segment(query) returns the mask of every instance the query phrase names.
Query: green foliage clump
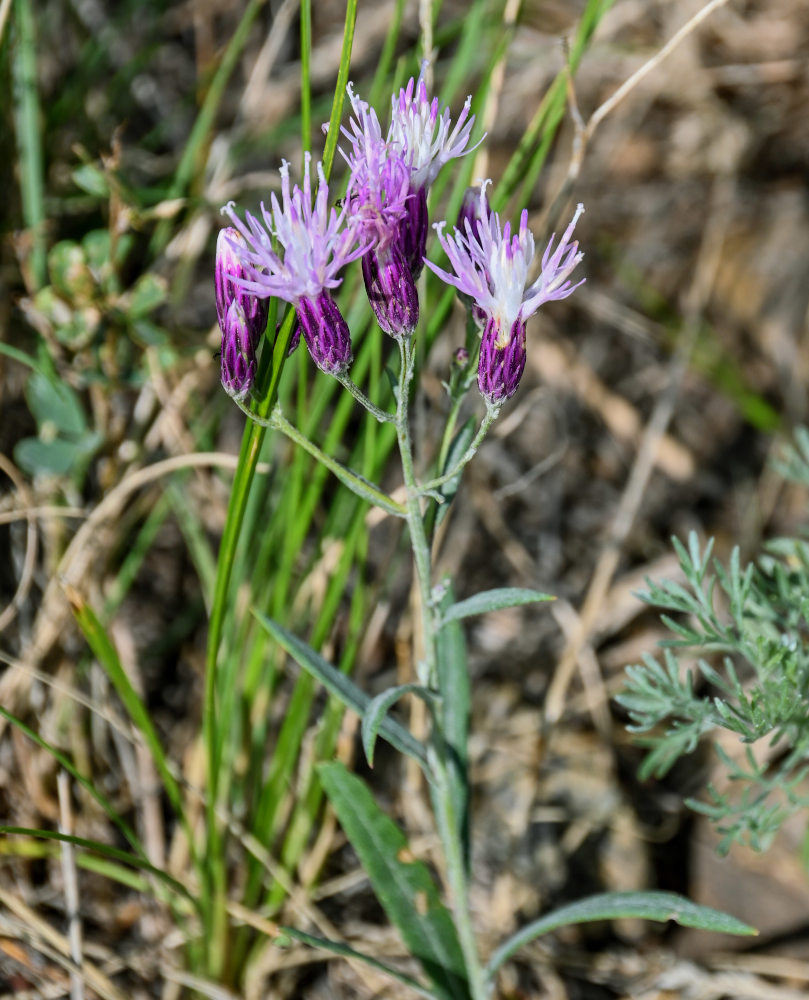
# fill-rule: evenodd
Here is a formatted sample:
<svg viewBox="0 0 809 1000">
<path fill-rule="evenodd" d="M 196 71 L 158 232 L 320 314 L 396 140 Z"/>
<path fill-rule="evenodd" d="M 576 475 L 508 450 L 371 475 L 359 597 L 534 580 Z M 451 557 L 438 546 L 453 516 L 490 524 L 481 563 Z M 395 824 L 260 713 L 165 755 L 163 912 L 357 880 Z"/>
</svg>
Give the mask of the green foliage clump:
<svg viewBox="0 0 809 1000">
<path fill-rule="evenodd" d="M 726 567 L 712 556 L 713 540 L 702 550 L 693 532 L 686 547 L 673 540 L 686 583 L 651 583 L 640 599 L 665 611 L 661 618 L 673 635 L 662 642 L 663 662 L 647 655 L 642 664 L 628 667 L 626 686 L 616 700 L 630 713 L 630 730 L 641 734 L 639 741 L 650 749 L 641 767 L 641 777 L 664 776 L 678 759 L 694 751 L 703 736 L 728 731 L 746 745 L 742 760 L 733 757 L 717 742 L 714 748 L 725 770 L 724 792 L 709 783 L 707 801 L 688 800 L 689 807 L 708 816 L 722 837 L 718 850 L 725 854 L 736 841 L 764 851 L 785 821 L 809 805 L 804 779 L 809 772 L 809 542 L 799 538 L 780 538 L 768 543 L 759 559 L 742 566 L 738 547 L 734 550 Z M 779 471 L 790 479 L 809 485 L 809 430 L 796 432 L 796 446 L 788 449 Z"/>
</svg>

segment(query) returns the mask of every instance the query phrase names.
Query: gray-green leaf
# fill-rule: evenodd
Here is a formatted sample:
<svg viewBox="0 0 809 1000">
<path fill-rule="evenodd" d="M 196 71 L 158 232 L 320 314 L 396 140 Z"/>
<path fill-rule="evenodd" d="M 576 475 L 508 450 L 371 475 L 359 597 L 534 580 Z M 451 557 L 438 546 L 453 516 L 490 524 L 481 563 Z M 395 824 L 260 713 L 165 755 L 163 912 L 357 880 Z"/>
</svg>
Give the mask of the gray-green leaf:
<svg viewBox="0 0 809 1000">
<path fill-rule="evenodd" d="M 525 944 L 551 931 L 571 924 L 630 917 L 662 922 L 672 920 L 681 925 L 699 929 L 739 935 L 754 935 L 758 933 L 755 929 L 732 916 L 709 907 L 697 904 L 675 893 L 650 891 L 646 892 L 618 892 L 598 894 L 559 908 L 524 927 L 497 949 L 487 965 L 487 974 L 491 980 L 498 968 Z"/>
<path fill-rule="evenodd" d="M 555 596 L 524 588 L 499 588 L 480 593 L 450 606 L 443 614 L 443 620 L 447 622 L 464 618 L 503 608 L 554 600 Z"/>
<path fill-rule="evenodd" d="M 410 854 L 404 833 L 379 807 L 364 782 L 348 772 L 340 762 L 319 765 L 319 776 L 342 827 L 356 852 L 380 902 L 392 923 L 397 926 L 410 953 L 419 960 L 440 1000 L 468 1000 L 470 994 L 463 956 L 451 916 L 441 901 L 435 884 L 426 866 Z"/>
</svg>

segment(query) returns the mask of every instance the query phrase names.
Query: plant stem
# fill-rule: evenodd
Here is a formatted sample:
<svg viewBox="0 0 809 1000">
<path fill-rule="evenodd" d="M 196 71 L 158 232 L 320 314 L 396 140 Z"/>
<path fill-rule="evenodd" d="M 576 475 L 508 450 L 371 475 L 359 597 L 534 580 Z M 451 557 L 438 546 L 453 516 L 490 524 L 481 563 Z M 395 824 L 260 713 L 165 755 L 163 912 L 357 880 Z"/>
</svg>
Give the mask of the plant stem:
<svg viewBox="0 0 809 1000">
<path fill-rule="evenodd" d="M 421 485 L 419 489 L 422 495 L 443 485 L 458 476 L 463 469 L 475 455 L 491 425 L 499 414 L 500 406 L 487 403 L 487 410 L 476 435 L 465 453 L 454 468 L 440 476 Z"/>
<path fill-rule="evenodd" d="M 397 396 L 396 427 L 406 493 L 407 518 L 417 577 L 419 584 L 424 653 L 424 676 L 418 679 L 432 690 L 437 689 L 437 630 L 439 626 L 433 602 L 430 549 L 421 508 L 422 490 L 416 480 L 408 419 L 408 402 L 414 367 L 414 359 L 410 339 L 399 340 L 401 360 L 400 377 Z M 442 842 L 455 925 L 464 957 L 472 1000 L 486 1000 L 488 993 L 483 969 L 480 962 L 469 909 L 466 875 L 459 833 L 461 826 L 460 817 L 456 816 L 451 791 L 443 734 L 438 732 L 433 742 L 433 761 L 436 777 L 435 803 L 437 828 Z"/>
<path fill-rule="evenodd" d="M 347 374 L 336 374 L 335 377 L 357 400 L 380 423 L 390 422 L 392 423 L 396 421 L 396 416 L 376 406 L 360 388 L 351 379 Z"/>
</svg>

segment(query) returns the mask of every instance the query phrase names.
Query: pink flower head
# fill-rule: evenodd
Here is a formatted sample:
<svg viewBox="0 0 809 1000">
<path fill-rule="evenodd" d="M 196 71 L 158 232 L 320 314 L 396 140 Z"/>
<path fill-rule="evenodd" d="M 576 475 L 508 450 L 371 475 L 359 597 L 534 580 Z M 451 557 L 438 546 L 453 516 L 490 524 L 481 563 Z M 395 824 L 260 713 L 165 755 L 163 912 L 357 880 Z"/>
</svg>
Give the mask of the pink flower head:
<svg viewBox="0 0 809 1000">
<path fill-rule="evenodd" d="M 451 159 L 461 156 L 477 147 L 467 148 L 475 116 L 470 114 L 472 96 L 468 96 L 456 123 L 452 128 L 450 108 L 440 106 L 437 97 L 429 98 L 424 78 L 427 62 L 423 61 L 418 79 L 411 78 L 405 88 L 392 98 L 392 117 L 387 140 L 406 161 L 411 171 L 411 187 L 415 190 L 427 188 L 434 182 L 442 166 Z"/>
<path fill-rule="evenodd" d="M 434 225 L 453 270 L 452 274 L 429 261 L 427 265 L 441 278 L 467 296 L 480 311 L 484 332 L 480 358 L 479 385 L 485 397 L 491 401 L 506 398 L 515 391 L 524 367 L 524 323 L 545 302 L 566 298 L 584 281 L 573 283 L 568 278 L 583 257 L 576 242 L 570 242 L 575 226 L 584 209 L 581 203 L 555 249 L 553 235 L 542 257 L 540 275 L 531 285 L 527 284 L 535 253 L 534 238 L 527 226 L 527 211 L 522 212 L 518 232 L 512 235 L 510 222 L 501 227 L 499 215 L 489 209 L 485 192 L 488 181 L 480 186 L 478 213 L 463 218 L 464 233 L 455 228 L 453 236 L 445 235 L 443 222 Z"/>
<path fill-rule="evenodd" d="M 451 237 L 444 233 L 445 222 L 435 224 L 439 240 L 453 268 L 453 275 L 427 260 L 428 266 L 443 280 L 471 298 L 498 326 L 498 347 L 505 347 L 512 325 L 519 320 L 523 322 L 545 302 L 566 298 L 585 280 L 573 284 L 568 278 L 583 257 L 576 242 L 570 242 L 576 223 L 584 210 L 581 203 L 555 250 L 553 235 L 542 258 L 540 275 L 531 285 L 526 284 L 536 251 L 534 239 L 527 226 L 527 210 L 522 212 L 518 232 L 512 235 L 510 222 L 501 228 L 499 215 L 489 209 L 485 191 L 488 181 L 481 185 L 477 224 L 473 227 L 468 218 L 464 220 L 465 233 L 455 229 Z"/>
<path fill-rule="evenodd" d="M 281 169 L 281 201 L 272 193 L 270 211 L 261 203 L 262 221 L 246 212 L 244 222 L 237 216 L 233 202 L 223 208 L 244 241 L 230 244 L 245 270 L 245 276 L 234 280 L 238 286 L 258 297 L 277 297 L 293 305 L 298 315 L 307 345 L 314 360 L 323 370 L 333 373 L 346 369 L 351 357 L 348 329 L 331 297 L 331 291 L 342 283 L 339 273 L 346 264 L 361 256 L 369 246 L 369 241 L 357 243 L 357 225 L 346 225 L 349 210 L 345 204 L 339 211 L 329 205 L 329 192 L 321 164 L 317 163 L 318 187 L 313 201 L 310 173 L 311 154 L 305 153 L 303 187 L 290 187 L 289 164 L 284 160 Z M 281 248 L 278 252 L 273 248 L 273 236 Z"/>
<path fill-rule="evenodd" d="M 358 97 L 349 82 L 347 90 L 354 116 L 342 131 L 351 144 L 351 151 L 348 155 L 340 149 L 351 170 L 350 190 L 346 202 L 362 237 L 379 253 L 384 253 L 394 240 L 400 220 L 405 216 L 410 192 L 410 170 L 403 157 L 382 137 L 380 124 L 374 109 Z"/>
</svg>

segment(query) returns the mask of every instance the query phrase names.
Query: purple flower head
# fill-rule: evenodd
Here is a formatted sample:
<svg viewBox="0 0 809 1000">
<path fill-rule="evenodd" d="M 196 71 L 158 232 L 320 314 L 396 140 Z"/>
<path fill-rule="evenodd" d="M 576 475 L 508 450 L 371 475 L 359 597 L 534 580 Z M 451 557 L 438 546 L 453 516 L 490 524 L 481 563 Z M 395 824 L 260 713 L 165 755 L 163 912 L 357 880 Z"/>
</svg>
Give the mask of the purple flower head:
<svg viewBox="0 0 809 1000">
<path fill-rule="evenodd" d="M 417 325 L 419 309 L 414 277 L 399 245 L 400 226 L 407 217 L 413 198 L 410 189 L 410 170 L 405 161 L 382 136 L 378 117 L 365 101 L 360 100 L 349 84 L 348 93 L 354 114 L 349 128 L 342 131 L 351 143 L 351 154 L 344 154 L 351 170 L 349 209 L 363 239 L 371 245 L 361 260 L 367 296 L 381 328 L 395 338 L 410 336 Z"/>
<path fill-rule="evenodd" d="M 248 276 L 234 247 L 240 245 L 243 249 L 245 244 L 241 234 L 234 228 L 228 227 L 219 231 L 217 239 L 215 275 L 216 306 L 220 330 L 224 333 L 227 314 L 231 304 L 235 301 L 239 302 L 244 312 L 255 348 L 266 328 L 269 302 L 245 290 L 236 282 Z"/>
<path fill-rule="evenodd" d="M 303 187 L 290 187 L 289 164 L 284 160 L 281 169 L 281 202 L 273 192 L 270 199 L 271 211 L 261 204 L 262 221 L 245 212 L 245 223 L 237 216 L 232 202 L 222 210 L 228 215 L 245 243 L 230 243 L 247 274 L 236 282 L 242 289 L 260 297 L 274 296 L 294 305 L 308 346 L 316 363 L 327 363 L 326 371 L 334 371 L 332 341 L 348 337 L 348 330 L 329 292 L 343 281 L 338 275 L 344 266 L 363 254 L 370 244 L 361 237 L 357 243 L 357 225 L 345 225 L 348 215 L 347 203 L 339 210 L 330 206 L 328 187 L 321 164 L 317 163 L 318 185 L 313 202 L 310 174 L 310 153 L 305 153 Z M 321 332 L 322 342 L 314 351 L 315 333 L 310 326 L 314 316 L 326 326 Z M 272 249 L 273 236 L 283 250 L 282 254 Z M 340 355 L 350 359 L 350 341 Z M 310 335 L 306 336 L 307 326 L 300 317 L 303 310 L 306 314 Z M 326 297 L 331 305 L 321 305 Z"/>
<path fill-rule="evenodd" d="M 516 382 L 508 392 L 513 373 L 518 370 L 517 383 L 525 364 L 518 364 L 525 322 L 543 303 L 567 297 L 584 281 L 572 284 L 568 277 L 584 256 L 571 239 L 577 220 L 585 209 L 579 204 L 572 220 L 555 249 L 553 236 L 542 257 L 540 276 L 530 285 L 526 284 L 535 254 L 534 239 L 527 227 L 527 211 L 522 212 L 518 232 L 512 236 L 510 222 L 501 228 L 499 214 L 489 211 L 485 191 L 488 181 L 481 185 L 477 225 L 465 218 L 463 234 L 456 228 L 453 236 L 447 236 L 443 231 L 445 223 L 436 224 L 438 238 L 450 261 L 454 275 L 427 261 L 428 266 L 445 281 L 469 297 L 485 316 L 484 341 L 481 348 L 479 379 L 481 390 L 488 399 L 492 391 L 489 376 L 494 371 L 503 379 L 505 399 L 516 389 Z M 512 359 L 492 353 L 513 351 Z"/>
<path fill-rule="evenodd" d="M 381 128 L 376 112 L 357 96 L 349 82 L 347 91 L 354 115 L 350 120 L 349 127 L 341 130 L 351 144 L 351 152 L 347 154 L 341 150 L 351 170 L 350 190 L 346 202 L 353 222 L 358 228 L 363 242 L 373 246 L 377 253 L 384 254 L 396 237 L 399 223 L 407 213 L 410 194 L 410 170 L 404 158 L 382 137 Z"/>
<path fill-rule="evenodd" d="M 222 386 L 228 394 L 238 400 L 244 400 L 249 394 L 254 382 L 256 370 L 256 359 L 255 348 L 249 324 L 244 309 L 238 300 L 234 300 L 229 307 L 224 321 L 221 351 L 221 378 Z"/>
<path fill-rule="evenodd" d="M 405 88 L 392 98 L 392 114 L 387 143 L 403 157 L 409 167 L 411 196 L 407 208 L 407 213 L 400 223 L 398 236 L 399 246 L 416 279 L 422 271 L 428 230 L 427 192 L 445 163 L 470 151 L 467 147 L 475 116 L 470 114 L 471 97 L 468 97 L 453 129 L 450 110 L 440 106 L 437 98 L 429 99 L 424 77 L 428 62 L 424 61 L 417 81 L 411 78 Z"/>
</svg>

